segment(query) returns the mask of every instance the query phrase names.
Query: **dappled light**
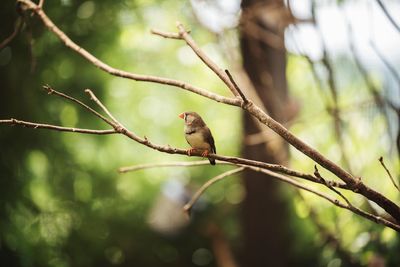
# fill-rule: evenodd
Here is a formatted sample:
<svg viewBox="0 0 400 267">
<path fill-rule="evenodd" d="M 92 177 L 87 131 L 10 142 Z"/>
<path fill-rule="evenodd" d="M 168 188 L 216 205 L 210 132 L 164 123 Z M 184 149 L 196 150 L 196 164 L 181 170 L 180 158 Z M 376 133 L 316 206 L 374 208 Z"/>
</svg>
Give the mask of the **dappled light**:
<svg viewBox="0 0 400 267">
<path fill-rule="evenodd" d="M 224 0 L 158 1 L 130 0 L 80 1 L 17 0 L 4 3 L 0 13 L 0 200 L 0 266 L 67 266 L 186 266 L 252 267 L 321 266 L 336 267 L 359 266 L 383 267 L 400 266 L 400 179 L 400 71 L 399 67 L 400 20 L 400 4 L 391 0 L 341 1 Z"/>
</svg>

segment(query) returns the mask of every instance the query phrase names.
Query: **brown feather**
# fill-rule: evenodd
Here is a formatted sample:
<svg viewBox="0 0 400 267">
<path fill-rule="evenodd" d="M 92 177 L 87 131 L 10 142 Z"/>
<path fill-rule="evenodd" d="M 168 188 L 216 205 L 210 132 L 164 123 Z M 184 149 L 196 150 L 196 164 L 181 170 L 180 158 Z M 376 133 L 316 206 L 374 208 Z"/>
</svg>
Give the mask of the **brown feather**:
<svg viewBox="0 0 400 267">
<path fill-rule="evenodd" d="M 216 154 L 216 149 L 214 139 L 209 128 L 207 126 L 201 117 L 195 112 L 184 112 L 185 127 L 184 131 L 185 133 L 185 137 L 188 143 L 194 148 L 205 150 L 207 150 L 212 153 Z M 215 160 L 209 158 L 210 163 L 215 166 Z"/>
</svg>

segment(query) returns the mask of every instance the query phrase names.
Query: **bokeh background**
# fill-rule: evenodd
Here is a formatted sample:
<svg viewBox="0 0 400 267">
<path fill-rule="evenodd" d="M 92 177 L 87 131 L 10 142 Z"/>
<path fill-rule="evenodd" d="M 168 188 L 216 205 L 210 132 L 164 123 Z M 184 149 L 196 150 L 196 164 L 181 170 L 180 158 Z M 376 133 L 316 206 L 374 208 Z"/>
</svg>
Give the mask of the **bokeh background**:
<svg viewBox="0 0 400 267">
<path fill-rule="evenodd" d="M 102 136 L 67 133 L 0 125 L 0 261 L 2 266 L 109 266 L 246 266 L 248 238 L 243 230 L 244 202 L 249 193 L 240 175 L 228 178 L 210 188 L 195 207 L 189 222 L 180 209 L 201 184 L 231 167 L 217 166 L 158 168 L 123 174 L 117 172 L 118 168 L 134 164 L 198 160 L 178 155 L 161 154 L 119 135 Z M 307 22 L 286 27 L 286 75 L 291 104 L 287 106 L 294 114 L 286 124 L 293 132 L 332 160 L 348 167 L 372 187 L 398 202 L 400 197 L 377 160 L 382 155 L 398 182 L 400 168 L 396 141 L 399 117 L 390 107 L 378 108 L 349 48 L 352 42 L 370 81 L 395 107 L 400 105 L 398 80 L 371 48 L 371 39 L 398 72 L 400 35 L 387 19 L 375 1 L 319 1 L 316 9 L 320 30 L 306 21 L 311 15 L 311 1 L 293 1 L 292 9 L 296 17 Z M 257 136 L 246 134 L 241 110 L 181 90 L 157 84 L 132 81 L 112 76 L 101 71 L 67 48 L 33 16 L 25 16 L 26 24 L 12 42 L 0 51 L 0 119 L 13 118 L 35 122 L 94 129 L 108 129 L 107 125 L 78 106 L 48 94 L 41 87 L 45 84 L 92 105 L 83 90 L 89 87 L 122 123 L 140 136 L 146 136 L 153 142 L 183 148 L 188 146 L 183 136 L 183 124 L 177 114 L 190 110 L 199 112 L 213 132 L 218 152 L 224 155 L 240 156 L 243 147 L 258 143 Z M 92 1 L 59 0 L 45 2 L 44 11 L 74 41 L 111 66 L 135 73 L 155 75 L 183 80 L 223 95 L 230 96 L 229 91 L 182 41 L 164 39 L 149 33 L 152 28 L 174 32 L 177 19 L 182 22 L 202 49 L 223 68 L 237 70 L 241 67 L 240 32 L 239 22 L 241 13 L 239 1 L 196 1 L 116 0 Z M 400 266 L 400 236 L 395 231 L 365 220 L 306 193 L 301 193 L 287 185 L 274 186 L 280 204 L 263 215 L 272 219 L 277 211 L 282 221 L 275 234 L 280 237 L 278 253 L 268 253 L 268 248 L 259 247 L 265 261 L 251 266 L 266 266 L 264 262 L 279 262 L 281 266 Z M 342 112 L 344 150 L 338 143 L 330 110 L 333 102 L 329 90 L 329 74 L 321 61 L 325 42 L 338 90 L 337 102 Z M 3 1 L 0 11 L 0 40 L 5 39 L 13 30 L 18 17 L 15 1 Z M 313 172 L 313 162 L 290 148 L 289 165 L 305 172 Z M 367 209 L 375 208 L 360 197 L 351 197 L 352 202 Z M 399 3 L 384 0 L 394 15 L 400 14 Z M 314 77 L 313 69 L 321 80 L 321 85 Z M 309 60 L 316 64 L 312 69 Z M 285 260 L 273 261 L 272 257 Z"/>
</svg>

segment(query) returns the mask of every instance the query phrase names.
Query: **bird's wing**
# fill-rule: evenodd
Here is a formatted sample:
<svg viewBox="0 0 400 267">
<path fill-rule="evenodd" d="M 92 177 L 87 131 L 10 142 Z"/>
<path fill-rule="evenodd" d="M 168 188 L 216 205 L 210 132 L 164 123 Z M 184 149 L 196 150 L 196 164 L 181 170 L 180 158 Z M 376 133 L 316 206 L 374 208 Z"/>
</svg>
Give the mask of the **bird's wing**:
<svg viewBox="0 0 400 267">
<path fill-rule="evenodd" d="M 207 132 L 206 136 L 206 140 L 205 141 L 210 144 L 211 150 L 211 152 L 215 154 L 217 153 L 216 150 L 214 139 L 209 128 L 207 126 L 206 128 L 206 132 Z"/>
</svg>

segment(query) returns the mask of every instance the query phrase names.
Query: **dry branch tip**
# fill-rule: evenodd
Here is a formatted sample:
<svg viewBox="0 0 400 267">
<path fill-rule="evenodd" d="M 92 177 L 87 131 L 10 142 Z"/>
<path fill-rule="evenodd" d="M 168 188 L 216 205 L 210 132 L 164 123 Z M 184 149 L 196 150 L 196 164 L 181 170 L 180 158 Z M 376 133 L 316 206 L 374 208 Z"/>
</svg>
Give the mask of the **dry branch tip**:
<svg viewBox="0 0 400 267">
<path fill-rule="evenodd" d="M 382 155 L 379 159 L 379 161 L 386 172 L 394 187 L 400 192 L 400 188 L 399 185 L 397 185 L 391 173 L 385 164 Z"/>
<path fill-rule="evenodd" d="M 94 94 L 93 93 L 90 89 L 85 89 L 84 92 L 90 96 L 91 100 L 94 100 L 95 98 Z"/>
<path fill-rule="evenodd" d="M 43 85 L 42 87 L 46 92 L 47 90 L 47 94 L 49 95 L 54 93 L 54 89 L 52 89 L 50 85 L 46 84 L 47 85 Z"/>
<path fill-rule="evenodd" d="M 249 101 L 246 96 L 245 96 L 243 92 L 237 84 L 233 77 L 228 69 L 225 69 L 225 72 L 236 90 L 239 94 L 243 101 L 242 108 L 246 108 L 246 106 L 249 102 Z"/>
<path fill-rule="evenodd" d="M 180 34 L 179 33 L 165 32 L 162 31 L 157 29 L 151 29 L 150 32 L 155 35 L 157 35 L 164 38 L 175 39 L 181 40 L 182 38 Z"/>
</svg>

